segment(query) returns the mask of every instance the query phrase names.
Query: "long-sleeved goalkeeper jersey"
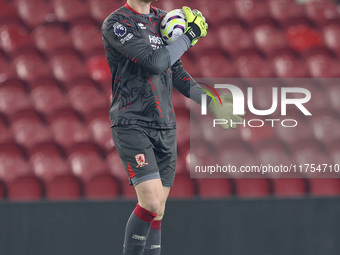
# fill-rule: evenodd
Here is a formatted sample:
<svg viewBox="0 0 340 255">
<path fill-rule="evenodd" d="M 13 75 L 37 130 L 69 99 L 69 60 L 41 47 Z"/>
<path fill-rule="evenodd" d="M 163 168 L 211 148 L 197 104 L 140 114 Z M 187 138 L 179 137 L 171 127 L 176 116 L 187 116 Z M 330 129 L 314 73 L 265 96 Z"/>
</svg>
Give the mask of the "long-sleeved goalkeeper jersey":
<svg viewBox="0 0 340 255">
<path fill-rule="evenodd" d="M 169 52 L 165 47 L 159 33 L 160 23 L 166 12 L 153 7 L 151 7 L 153 15 L 143 15 L 138 13 L 132 9 L 127 4 L 109 15 L 104 22 L 102 28 L 103 41 L 107 59 L 112 75 L 112 93 L 113 99 L 110 110 L 110 117 L 112 126 L 137 124 L 142 126 L 160 129 L 170 129 L 176 127 L 176 123 L 175 116 L 172 104 L 172 86 L 187 97 L 190 97 L 190 90 L 193 86 L 197 86 L 195 82 L 183 68 L 179 59 L 173 66 L 170 66 L 170 59 Z"/>
</svg>

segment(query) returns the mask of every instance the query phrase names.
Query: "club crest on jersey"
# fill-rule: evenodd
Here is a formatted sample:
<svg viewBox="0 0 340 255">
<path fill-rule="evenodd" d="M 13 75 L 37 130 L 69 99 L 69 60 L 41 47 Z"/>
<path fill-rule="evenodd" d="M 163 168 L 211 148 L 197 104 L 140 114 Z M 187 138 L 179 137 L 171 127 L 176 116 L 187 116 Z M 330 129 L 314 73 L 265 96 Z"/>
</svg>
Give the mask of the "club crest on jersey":
<svg viewBox="0 0 340 255">
<path fill-rule="evenodd" d="M 145 158 L 145 154 L 137 154 L 135 157 L 136 161 L 138 165 L 136 166 L 137 168 L 146 166 L 150 163 L 146 162 Z"/>
<path fill-rule="evenodd" d="M 113 25 L 114 29 L 114 33 L 119 37 L 123 37 L 126 33 L 127 31 L 126 27 L 118 22 L 117 22 Z"/>
</svg>

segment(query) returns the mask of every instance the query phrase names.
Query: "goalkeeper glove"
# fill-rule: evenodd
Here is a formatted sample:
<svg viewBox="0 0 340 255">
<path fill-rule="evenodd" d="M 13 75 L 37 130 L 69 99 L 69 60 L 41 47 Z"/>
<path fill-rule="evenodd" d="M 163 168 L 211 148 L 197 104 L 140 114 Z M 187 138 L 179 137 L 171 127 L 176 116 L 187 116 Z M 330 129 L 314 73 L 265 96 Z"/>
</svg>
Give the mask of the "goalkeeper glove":
<svg viewBox="0 0 340 255">
<path fill-rule="evenodd" d="M 223 119 L 227 120 L 227 123 L 221 125 L 224 129 L 228 129 L 231 125 L 232 128 L 236 128 L 237 126 L 238 125 L 233 122 L 243 122 L 243 118 L 241 116 L 237 115 L 233 115 L 233 101 L 232 94 L 225 94 L 220 96 L 222 102 L 222 106 L 219 101 L 216 97 L 212 100 L 211 101 L 208 106 L 208 110 L 214 115 L 216 119 Z"/>
<path fill-rule="evenodd" d="M 196 10 L 192 10 L 188 7 L 183 5 L 182 9 L 186 17 L 187 25 L 187 29 L 185 32 L 185 36 L 186 34 L 191 42 L 191 46 L 195 45 L 197 43 L 198 39 L 206 36 L 207 34 L 208 24 L 207 24 L 205 19 L 200 11 Z"/>
</svg>

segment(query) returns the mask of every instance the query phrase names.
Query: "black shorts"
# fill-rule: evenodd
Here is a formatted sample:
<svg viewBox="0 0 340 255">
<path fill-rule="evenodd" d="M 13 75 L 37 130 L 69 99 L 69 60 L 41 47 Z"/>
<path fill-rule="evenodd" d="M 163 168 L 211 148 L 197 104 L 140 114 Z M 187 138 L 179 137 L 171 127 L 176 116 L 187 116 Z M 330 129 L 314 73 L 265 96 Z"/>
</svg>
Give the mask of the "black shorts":
<svg viewBox="0 0 340 255">
<path fill-rule="evenodd" d="M 155 179 L 161 179 L 162 183 L 164 187 L 171 187 L 174 181 L 177 156 L 176 129 L 169 129 L 163 130 L 159 129 L 147 128 L 137 125 L 130 125 L 128 126 L 116 126 L 112 127 L 112 135 L 118 153 L 125 167 L 129 177 L 131 185 L 136 185 L 144 181 Z"/>
</svg>

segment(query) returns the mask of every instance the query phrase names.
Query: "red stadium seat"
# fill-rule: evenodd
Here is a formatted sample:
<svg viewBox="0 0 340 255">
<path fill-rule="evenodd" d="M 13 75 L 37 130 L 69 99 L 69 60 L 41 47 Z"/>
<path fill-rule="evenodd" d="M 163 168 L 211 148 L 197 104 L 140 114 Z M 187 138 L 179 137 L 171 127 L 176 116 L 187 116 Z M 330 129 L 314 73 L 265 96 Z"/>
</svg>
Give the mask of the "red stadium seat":
<svg viewBox="0 0 340 255">
<path fill-rule="evenodd" d="M 252 34 L 254 39 L 255 45 L 264 52 L 268 54 L 269 54 L 281 48 L 283 48 L 287 46 L 287 44 L 285 36 L 283 32 L 276 24 L 273 20 L 269 19 L 260 19 L 262 20 L 258 20 L 256 25 L 254 26 L 252 30 Z"/>
<path fill-rule="evenodd" d="M 230 197 L 232 194 L 232 190 L 230 180 L 228 179 L 218 178 L 220 179 L 197 179 L 198 184 L 199 196 L 202 198 L 223 198 Z"/>
<path fill-rule="evenodd" d="M 216 23 L 218 23 L 215 25 L 220 25 L 217 21 L 227 18 L 235 16 L 235 12 L 234 5 L 232 1 L 225 1 L 221 0 L 209 1 L 211 2 L 204 0 L 196 0 L 195 3 L 195 8 L 196 8 L 202 12 L 205 18 L 206 18 L 209 25 Z"/>
<path fill-rule="evenodd" d="M 17 11 L 15 6 L 12 2 L 6 1 L 1 1 L 0 4 L 0 17 L 3 18 L 9 18 L 13 17 L 17 15 Z"/>
<path fill-rule="evenodd" d="M 268 171 L 267 176 L 269 176 L 275 178 L 283 177 L 288 177 L 289 179 L 288 173 L 284 173 L 276 172 L 271 171 L 270 166 L 275 167 L 283 165 L 284 166 L 289 166 L 295 162 L 291 159 L 291 156 L 284 148 L 279 141 L 275 140 L 271 140 L 264 143 L 254 148 L 254 151 L 256 151 L 256 156 L 260 164 L 268 167 Z"/>
<path fill-rule="evenodd" d="M 85 195 L 87 199 L 112 199 L 117 198 L 120 194 L 119 186 L 118 183 L 111 175 L 107 174 L 102 174 L 104 175 L 97 175 L 87 182 L 85 184 Z"/>
<path fill-rule="evenodd" d="M 40 200 L 43 196 L 43 188 L 41 182 L 34 176 L 21 176 L 10 182 L 7 184 L 8 192 L 8 198 L 12 201 L 27 201 Z"/>
<path fill-rule="evenodd" d="M 169 195 L 169 198 L 174 199 L 187 199 L 192 198 L 196 195 L 195 193 L 195 189 L 196 189 L 194 181 L 192 179 L 191 180 L 189 175 L 181 174 L 177 174 L 175 178 L 174 186 L 171 189 L 171 191 Z"/>
<path fill-rule="evenodd" d="M 23 27 L 20 23 L 15 22 L 13 23 L 5 24 L 1 26 L 0 27 L 1 47 L 6 51 L 10 53 L 12 53 L 20 49 L 31 47 L 34 45 L 32 38 L 28 30 Z"/>
<path fill-rule="evenodd" d="M 48 24 L 43 24 L 34 29 L 33 33 L 35 40 L 36 47 L 40 49 L 42 51 L 48 54 L 50 54 L 57 50 L 65 47 L 69 47 L 71 44 L 71 42 L 66 30 L 65 27 L 58 23 L 46 23 Z"/>
<path fill-rule="evenodd" d="M 86 17 L 90 15 L 89 14 L 90 9 L 87 1 L 77 0 L 53 0 L 55 13 L 58 20 L 64 22 L 71 22 L 78 18 L 82 17 Z"/>
<path fill-rule="evenodd" d="M 98 49 L 102 50 L 104 55 L 102 37 L 101 32 L 97 25 L 84 21 L 73 26 L 70 32 L 71 37 L 74 48 L 83 53 L 84 55 L 88 55 L 92 50 Z"/>
<path fill-rule="evenodd" d="M 107 173 L 106 166 L 104 162 L 103 156 L 97 146 L 91 143 L 77 143 L 69 149 L 68 154 L 68 160 L 74 174 L 86 182 L 95 176 L 100 174 Z"/>
<path fill-rule="evenodd" d="M 6 196 L 6 186 L 4 182 L 0 181 L 0 200 L 4 199 Z"/>
<path fill-rule="evenodd" d="M 340 192 L 340 179 L 336 178 L 330 179 L 321 179 L 311 178 L 313 179 L 309 179 L 310 193 L 314 196 L 339 196 Z"/>
<path fill-rule="evenodd" d="M 218 31 L 212 28 L 209 28 L 209 36 L 202 38 L 202 40 L 199 40 L 195 46 L 190 49 L 190 52 L 198 57 L 200 57 L 200 54 L 205 51 L 211 49 L 218 49 L 219 45 L 219 43 L 217 39 L 216 41 L 216 37 L 218 37 Z"/>
<path fill-rule="evenodd" d="M 224 22 L 218 29 L 218 36 L 221 49 L 228 52 L 232 55 L 234 55 L 239 51 L 244 49 L 249 48 L 254 44 L 253 39 L 245 25 L 238 19 L 229 19 Z"/>
<path fill-rule="evenodd" d="M 292 49 L 302 52 L 308 49 L 322 45 L 322 39 L 318 32 L 314 29 L 307 23 L 306 24 L 304 20 L 296 20 L 293 24 L 289 25 L 286 31 L 286 36 L 289 44 Z"/>
<path fill-rule="evenodd" d="M 329 110 L 326 110 L 315 113 L 311 118 L 311 125 L 312 125 L 315 137 L 321 142 L 325 144 L 329 143 L 340 138 L 340 134 L 338 131 L 340 128 L 340 123 L 339 118 L 336 114 Z"/>
<path fill-rule="evenodd" d="M 173 89 L 172 92 L 172 103 L 175 110 L 176 116 L 177 114 L 177 110 L 179 113 L 189 111 L 190 109 L 191 100 L 180 93 L 177 89 Z"/>
<path fill-rule="evenodd" d="M 63 50 L 59 52 L 56 52 L 54 56 L 50 59 L 50 63 L 52 67 L 53 73 L 56 79 L 62 82 L 68 82 L 78 77 L 86 76 L 86 68 L 84 68 L 84 64 L 80 58 L 75 51 L 69 49 L 67 50 Z"/>
<path fill-rule="evenodd" d="M 93 79 L 100 82 L 104 82 L 111 79 L 111 72 L 109 67 L 105 56 L 103 55 L 99 55 L 101 56 L 94 56 L 88 59 L 86 65 L 89 72 L 92 78 Z"/>
<path fill-rule="evenodd" d="M 49 2 L 42 0 L 17 0 L 16 2 L 18 13 L 21 19 L 31 28 L 33 28 L 37 26 L 46 21 L 51 21 L 54 17 L 54 15 L 52 7 L 49 3 Z"/>
<path fill-rule="evenodd" d="M 338 53 L 339 55 L 340 51 L 340 46 L 338 42 L 339 42 L 340 38 L 340 19 L 337 19 L 333 21 L 335 22 L 330 22 L 330 23 L 324 26 L 322 32 L 324 41 L 326 46 L 330 49 Z"/>
<path fill-rule="evenodd" d="M 93 110 L 98 108 L 109 107 L 109 102 L 105 100 L 105 97 L 96 87 L 93 81 L 89 79 L 78 79 L 77 81 L 71 82 L 72 86 L 67 93 L 67 97 L 70 103 L 74 109 L 80 112 L 85 114 Z"/>
<path fill-rule="evenodd" d="M 35 51 L 29 51 L 28 53 L 24 52 L 14 59 L 14 63 L 16 68 L 16 70 L 18 77 L 22 79 L 22 80 L 31 81 L 41 78 L 48 77 L 51 73 L 49 67 L 45 61 L 39 53 Z"/>
<path fill-rule="evenodd" d="M 30 176 L 32 173 L 31 169 L 27 161 L 25 160 L 24 155 L 22 150 L 17 144 L 8 142 L 10 143 L 0 143 L 0 179 L 4 180 L 9 183 L 21 176 Z"/>
<path fill-rule="evenodd" d="M 328 88 L 327 91 L 327 97 L 334 111 L 339 113 L 340 111 L 340 99 L 339 101 L 340 95 L 340 88 L 339 84 L 334 84 L 334 85 Z"/>
<path fill-rule="evenodd" d="M 115 149 L 113 150 L 107 154 L 106 159 L 106 163 L 107 167 L 110 171 L 113 176 L 121 182 L 128 182 L 128 175 L 122 162 L 116 150 Z"/>
<path fill-rule="evenodd" d="M 103 109 L 98 109 L 91 112 L 87 115 L 87 122 L 92 135 L 94 141 L 108 151 L 114 147 L 110 125 L 110 120 L 108 114 L 107 108 L 101 108 Z"/>
<path fill-rule="evenodd" d="M 36 145 L 31 151 L 29 160 L 34 170 L 35 174 L 45 181 L 48 182 L 52 180 L 57 176 L 72 175 L 71 168 L 62 155 L 61 150 L 55 143 L 51 142 L 45 142 Z"/>
<path fill-rule="evenodd" d="M 274 190 L 275 196 L 279 198 L 294 197 L 302 197 L 306 195 L 306 183 L 305 179 L 297 178 L 293 179 L 285 179 L 281 178 L 279 179 L 273 179 Z"/>
<path fill-rule="evenodd" d="M 197 64 L 197 60 L 193 54 L 189 51 L 186 52 L 186 53 L 182 55 L 181 60 L 183 67 L 193 78 L 199 77 L 201 76 L 201 72 L 198 65 Z"/>
<path fill-rule="evenodd" d="M 80 120 L 77 114 L 73 110 L 67 109 L 60 109 L 53 113 L 49 118 L 50 128 L 54 137 L 55 141 L 56 141 L 64 147 L 68 147 L 76 143 L 89 141 L 89 133 L 86 126 Z"/>
<path fill-rule="evenodd" d="M 210 78 L 222 78 L 233 77 L 237 76 L 236 71 L 233 64 L 224 56 L 223 52 L 216 50 L 213 50 L 209 51 L 205 51 L 202 55 L 201 53 L 198 61 L 198 65 L 200 66 L 202 73 L 201 72 L 201 77 Z"/>
<path fill-rule="evenodd" d="M 301 113 L 291 113 L 287 115 L 286 119 L 292 119 L 296 120 L 298 124 L 297 125 L 296 127 L 285 127 L 280 124 L 276 125 L 275 126 L 274 130 L 275 128 L 276 135 L 281 142 L 281 143 L 286 144 L 292 148 L 297 143 L 298 143 L 303 140 L 314 139 L 314 134 L 311 126 L 307 124 L 306 118 L 302 117 Z"/>
<path fill-rule="evenodd" d="M 0 143 L 7 142 L 8 142 L 12 139 L 12 135 L 5 122 L 1 116 L 0 118 Z"/>
<path fill-rule="evenodd" d="M 50 200 L 58 201 L 75 200 L 81 198 L 82 194 L 82 188 L 81 184 L 78 179 L 74 176 L 68 175 L 59 175 L 61 176 L 56 176 L 54 179 L 49 182 L 45 182 L 46 190 L 46 198 Z"/>
<path fill-rule="evenodd" d="M 15 73 L 15 69 L 13 66 L 12 62 L 8 61 L 0 52 L 0 83 L 1 83 L 9 79 L 13 79 L 16 75 Z"/>
<path fill-rule="evenodd" d="M 327 152 L 329 155 L 330 159 L 331 159 L 333 164 L 337 164 L 340 165 L 340 148 L 339 144 L 340 144 L 339 140 L 337 140 L 327 146 Z"/>
<path fill-rule="evenodd" d="M 269 181 L 266 179 L 235 179 L 235 185 L 237 196 L 241 198 L 261 198 L 266 197 L 270 195 L 270 190 Z"/>
<path fill-rule="evenodd" d="M 312 96 L 318 98 L 318 100 L 309 100 L 309 102 L 303 104 L 306 109 L 313 114 L 315 112 L 321 109 L 325 109 L 330 108 L 330 104 L 327 98 L 325 91 L 320 87 L 318 83 L 316 83 L 316 79 L 291 79 L 286 81 L 286 85 L 290 87 L 298 87 L 308 89 Z M 287 108 L 287 113 L 292 112 L 296 112 L 300 113 L 301 111 L 294 105 L 288 105 Z M 304 94 L 300 93 L 289 93 L 288 97 L 291 98 L 304 98 L 305 96 Z"/>
<path fill-rule="evenodd" d="M 190 112 L 185 110 L 179 111 L 180 110 L 176 111 L 176 115 L 177 131 L 176 129 L 177 134 L 177 138 L 178 144 L 180 144 L 190 139 Z"/>
<path fill-rule="evenodd" d="M 58 109 L 64 108 L 68 106 L 68 102 L 64 94 L 61 90 L 56 80 L 52 78 L 48 78 L 44 79 L 40 79 L 35 81 L 31 83 L 31 92 L 30 94 L 36 110 L 37 110 L 47 115 L 53 112 Z"/>
<path fill-rule="evenodd" d="M 229 141 L 225 143 L 224 147 L 217 148 L 218 154 L 218 161 L 214 162 L 214 166 L 217 162 L 221 166 L 226 166 L 230 167 L 236 171 L 234 172 L 230 172 L 218 174 L 214 174 L 215 177 L 226 178 L 226 177 L 231 178 L 247 177 L 248 178 L 252 177 L 252 173 L 239 173 L 241 166 L 248 166 L 257 165 L 258 163 L 256 159 L 253 154 L 251 154 L 244 144 L 237 140 L 233 141 Z"/>
<path fill-rule="evenodd" d="M 245 50 L 241 52 L 240 52 L 235 62 L 236 65 L 238 69 L 238 71 L 241 77 L 246 78 L 264 78 L 273 77 L 273 68 L 270 64 L 258 51 L 252 50 Z"/>
<path fill-rule="evenodd" d="M 264 0 L 234 0 L 236 13 L 241 18 L 249 22 L 257 18 L 264 17 L 268 16 L 269 9 L 266 1 Z"/>
<path fill-rule="evenodd" d="M 24 110 L 16 113 L 11 119 L 11 129 L 13 133 L 15 139 L 17 143 L 29 148 L 33 146 L 38 143 L 48 140 L 50 140 L 51 136 L 50 132 L 46 125 L 42 121 L 39 115 L 35 111 L 29 110 Z"/>
<path fill-rule="evenodd" d="M 305 9 L 303 4 L 299 4 L 294 0 L 270 0 L 268 1 L 269 7 L 269 12 L 271 16 L 281 22 L 284 22 L 292 18 L 297 17 L 301 17 L 305 16 Z"/>
<path fill-rule="evenodd" d="M 320 24 L 324 23 L 328 20 L 333 19 L 339 17 L 339 13 L 337 4 L 335 2 L 329 1 L 307 1 L 305 5 L 306 9 L 306 13 L 309 18 L 314 21 Z"/>
<path fill-rule="evenodd" d="M 306 64 L 299 58 L 295 52 L 289 49 L 282 49 L 284 50 L 279 50 L 274 53 L 271 58 L 275 71 L 276 76 L 279 78 L 298 78 L 307 77 L 307 73 L 308 73 Z"/>
<path fill-rule="evenodd" d="M 328 155 L 324 153 L 322 149 L 315 140 L 308 140 L 306 141 L 302 141 L 295 145 L 293 149 L 293 156 L 297 164 L 303 166 L 302 173 L 305 176 L 313 178 L 319 177 L 323 177 L 327 176 L 329 177 L 328 173 L 321 172 L 312 170 L 313 169 L 309 170 L 305 164 L 315 164 L 316 168 L 320 165 L 325 164 L 330 162 Z"/>
<path fill-rule="evenodd" d="M 338 70 L 337 71 L 338 66 L 337 66 L 333 55 L 325 49 L 323 48 L 318 48 L 308 54 L 306 58 L 307 68 L 308 66 L 309 72 L 311 77 L 316 78 L 331 78 L 335 76 L 337 74 Z"/>
<path fill-rule="evenodd" d="M 240 137 L 246 142 L 251 145 L 255 146 L 260 143 L 264 141 L 274 139 L 275 137 L 274 129 L 271 127 L 271 123 L 266 123 L 268 122 L 263 121 L 263 126 L 255 128 L 254 127 L 246 126 L 245 127 L 241 125 L 238 129 L 239 134 L 240 132 Z M 250 121 L 251 125 L 255 126 L 258 125 L 262 125 L 262 123 L 258 121 Z M 245 119 L 251 119 L 252 118 L 248 117 Z M 277 122 L 276 125 L 278 125 Z"/>
<path fill-rule="evenodd" d="M 101 23 L 103 22 L 108 15 L 120 7 L 124 5 L 124 2 L 122 1 L 101 0 L 100 0 L 89 0 L 91 16 L 96 20 Z"/>
<path fill-rule="evenodd" d="M 122 197 L 126 200 L 137 200 L 137 196 L 134 187 L 131 185 L 130 185 L 128 180 L 124 180 L 124 181 L 120 183 L 122 191 Z"/>
<path fill-rule="evenodd" d="M 25 86 L 22 81 L 18 80 L 10 80 L 3 82 L 0 87 L 0 112 L 7 114 L 12 114 L 20 110 L 31 108 L 32 103 L 29 97 L 27 96 Z"/>
</svg>

